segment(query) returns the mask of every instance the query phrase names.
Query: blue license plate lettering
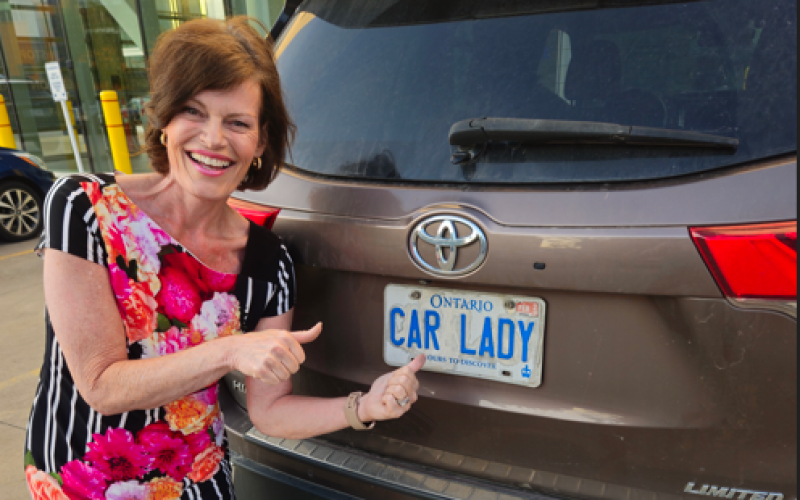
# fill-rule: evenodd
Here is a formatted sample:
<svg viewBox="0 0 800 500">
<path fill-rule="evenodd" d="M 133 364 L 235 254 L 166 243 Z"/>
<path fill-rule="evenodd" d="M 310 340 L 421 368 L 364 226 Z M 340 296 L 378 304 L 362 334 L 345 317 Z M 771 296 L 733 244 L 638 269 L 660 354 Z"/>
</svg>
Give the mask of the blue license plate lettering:
<svg viewBox="0 0 800 500">
<path fill-rule="evenodd" d="M 417 287 L 390 285 L 385 290 L 385 337 L 384 358 L 389 365 L 400 366 L 418 354 L 425 353 L 428 360 L 424 369 L 537 387 L 541 381 L 544 311 L 545 304 L 541 299 L 527 297 L 511 298 L 497 294 L 466 293 L 440 289 L 421 290 Z M 511 307 L 517 304 L 525 304 L 525 307 Z"/>
</svg>

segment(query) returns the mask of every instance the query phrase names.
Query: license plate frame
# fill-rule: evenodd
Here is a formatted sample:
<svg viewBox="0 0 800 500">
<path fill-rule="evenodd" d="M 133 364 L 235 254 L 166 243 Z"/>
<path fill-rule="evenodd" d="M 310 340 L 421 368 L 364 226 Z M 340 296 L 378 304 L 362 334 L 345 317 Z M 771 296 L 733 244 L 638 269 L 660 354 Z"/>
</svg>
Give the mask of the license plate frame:
<svg viewBox="0 0 800 500">
<path fill-rule="evenodd" d="M 424 286 L 389 284 L 384 288 L 384 361 L 390 366 L 403 366 L 419 354 L 426 354 L 428 360 L 423 370 L 535 388 L 539 387 L 542 381 L 547 304 L 543 298 L 512 294 L 492 293 Z"/>
</svg>

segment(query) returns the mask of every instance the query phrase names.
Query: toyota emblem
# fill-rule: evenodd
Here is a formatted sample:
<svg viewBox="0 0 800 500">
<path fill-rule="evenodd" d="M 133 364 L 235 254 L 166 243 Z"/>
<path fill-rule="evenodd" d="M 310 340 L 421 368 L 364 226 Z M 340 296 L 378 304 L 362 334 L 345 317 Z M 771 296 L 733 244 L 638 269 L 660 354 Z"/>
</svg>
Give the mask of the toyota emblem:
<svg viewBox="0 0 800 500">
<path fill-rule="evenodd" d="M 474 223 L 461 217 L 442 215 L 427 218 L 417 224 L 411 232 L 409 246 L 412 259 L 416 265 L 425 271 L 438 276 L 449 277 L 458 277 L 466 275 L 478 269 L 485 261 L 488 251 L 488 243 L 485 235 L 481 228 Z M 465 266 L 457 267 L 459 251 L 473 245 L 479 245 L 477 257 Z M 435 263 L 429 263 L 421 254 L 421 247 L 425 244 L 433 246 L 435 257 Z M 466 231 L 459 235 L 459 226 L 466 227 Z"/>
</svg>

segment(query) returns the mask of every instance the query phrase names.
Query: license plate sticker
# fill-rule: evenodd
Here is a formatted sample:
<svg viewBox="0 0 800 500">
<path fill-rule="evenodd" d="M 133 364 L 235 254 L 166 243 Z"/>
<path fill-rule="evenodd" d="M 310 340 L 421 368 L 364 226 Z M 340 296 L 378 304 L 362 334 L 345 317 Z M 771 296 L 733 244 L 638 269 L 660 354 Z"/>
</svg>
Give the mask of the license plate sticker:
<svg viewBox="0 0 800 500">
<path fill-rule="evenodd" d="M 427 361 L 423 370 L 484 379 L 534 388 L 541 386 L 546 304 L 541 298 L 464 291 L 420 286 L 388 285 L 384 293 L 384 361 L 391 366 L 403 366 L 418 354 L 426 354 Z"/>
</svg>

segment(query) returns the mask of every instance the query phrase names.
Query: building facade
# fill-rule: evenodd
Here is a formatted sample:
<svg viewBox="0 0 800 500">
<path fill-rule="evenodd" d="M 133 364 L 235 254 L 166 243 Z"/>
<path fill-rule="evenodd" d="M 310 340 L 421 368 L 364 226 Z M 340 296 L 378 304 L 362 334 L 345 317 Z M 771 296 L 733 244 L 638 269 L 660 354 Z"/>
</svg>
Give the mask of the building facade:
<svg viewBox="0 0 800 500">
<path fill-rule="evenodd" d="M 77 137 L 84 170 L 95 172 L 111 172 L 113 166 L 103 119 L 99 93 L 105 90 L 116 90 L 120 101 L 128 146 L 134 171 L 148 170 L 146 155 L 141 152 L 147 120 L 142 108 L 148 99 L 149 87 L 146 72 L 146 62 L 159 34 L 190 20 L 200 18 L 224 19 L 236 15 L 250 15 L 270 28 L 283 7 L 283 0 L 0 0 L 0 91 L 6 103 L 17 146 L 44 159 L 50 169 L 59 172 L 74 172 L 78 170 L 61 105 L 53 100 L 44 66 L 46 62 L 58 61 L 69 96 L 68 107 Z"/>
</svg>

